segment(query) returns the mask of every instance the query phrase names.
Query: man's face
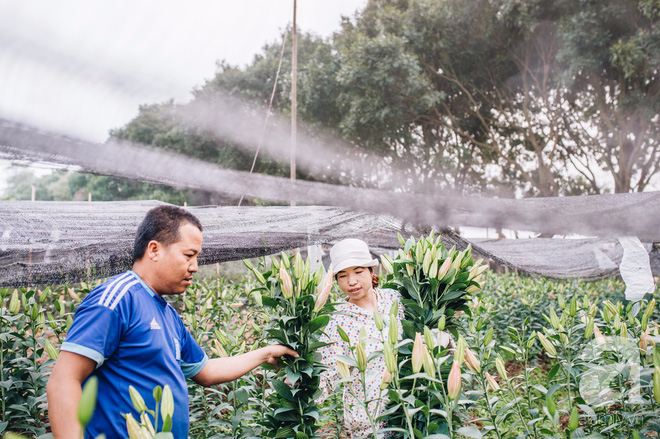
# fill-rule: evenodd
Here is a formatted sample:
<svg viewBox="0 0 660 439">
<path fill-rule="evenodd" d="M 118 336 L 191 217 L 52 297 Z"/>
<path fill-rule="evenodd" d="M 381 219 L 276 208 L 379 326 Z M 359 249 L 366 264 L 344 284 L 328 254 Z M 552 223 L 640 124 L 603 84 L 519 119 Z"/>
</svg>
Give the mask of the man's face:
<svg viewBox="0 0 660 439">
<path fill-rule="evenodd" d="M 167 246 L 162 246 L 159 250 L 157 289 L 156 291 L 159 295 L 182 294 L 191 283 L 193 278 L 193 274 L 197 272 L 198 266 L 197 259 L 201 251 L 202 243 L 202 233 L 197 227 L 189 223 L 185 223 L 179 227 L 179 240 Z"/>
</svg>

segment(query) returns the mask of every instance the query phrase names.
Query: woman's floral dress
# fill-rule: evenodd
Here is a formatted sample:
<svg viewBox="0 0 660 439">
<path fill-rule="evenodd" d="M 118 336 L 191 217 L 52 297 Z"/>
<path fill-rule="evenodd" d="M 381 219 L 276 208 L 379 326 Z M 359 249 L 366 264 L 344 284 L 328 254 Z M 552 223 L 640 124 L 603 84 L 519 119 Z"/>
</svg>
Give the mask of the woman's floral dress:
<svg viewBox="0 0 660 439">
<path fill-rule="evenodd" d="M 336 310 L 325 331 L 325 335 L 321 341 L 334 343 L 319 350 L 322 356 L 322 362 L 330 367 L 322 376 L 321 381 L 322 394 L 319 403 L 335 391 L 335 386 L 341 379 L 336 367 L 336 355 L 352 356 L 348 346 L 354 346 L 358 343 L 360 328 L 364 326 L 366 331 L 365 350 L 368 358 L 373 352 L 383 350 L 382 337 L 387 337 L 390 322 L 389 315 L 393 303 L 399 299 L 399 295 L 396 291 L 389 289 L 376 289 L 377 305 L 379 311 L 383 317 L 384 325 L 383 334 L 376 328 L 373 313 L 347 301 L 337 306 Z M 365 396 L 358 369 L 351 366 L 351 382 L 344 385 L 343 400 L 345 426 L 348 430 L 351 438 L 355 439 L 367 437 L 372 431 L 368 417 L 363 407 Z M 368 362 L 366 374 L 367 400 L 377 400 L 371 402 L 368 407 L 373 416 L 377 417 L 385 406 L 386 392 L 381 392 L 380 388 L 386 368 L 383 356 L 379 356 Z M 403 305 L 398 304 L 397 322 L 399 338 L 402 334 Z M 350 345 L 342 340 L 337 330 L 338 325 L 344 330 L 350 339 Z M 352 392 L 347 386 L 352 386 Z M 381 428 L 380 423 L 376 428 Z M 378 401 L 380 395 L 382 400 Z"/>
</svg>

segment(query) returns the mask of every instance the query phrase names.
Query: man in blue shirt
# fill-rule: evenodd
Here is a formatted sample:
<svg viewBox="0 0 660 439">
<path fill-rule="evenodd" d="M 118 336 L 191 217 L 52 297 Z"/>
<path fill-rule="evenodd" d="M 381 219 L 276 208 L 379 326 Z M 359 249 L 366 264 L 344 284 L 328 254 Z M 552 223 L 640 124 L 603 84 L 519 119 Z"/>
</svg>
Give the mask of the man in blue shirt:
<svg viewBox="0 0 660 439">
<path fill-rule="evenodd" d="M 132 270 L 112 278 L 90 292 L 78 308 L 47 387 L 51 428 L 56 439 L 80 439 L 80 430 L 76 413 L 83 383 L 92 375 L 97 376 L 99 385 L 97 407 L 84 437 L 95 437 L 103 433 L 109 438 L 126 438 L 128 434 L 122 414 L 132 413 L 137 417 L 128 390 L 131 385 L 137 389 L 149 407 L 155 407 L 152 392 L 155 387 L 169 385 L 173 393 L 175 404 L 172 432 L 176 439 L 188 437 L 189 417 L 186 377 L 201 385 L 208 386 L 236 379 L 263 363 L 275 364 L 282 355 L 298 356 L 291 349 L 278 345 L 269 346 L 236 357 L 209 359 L 185 327 L 177 313 L 161 296 L 183 293 L 192 282 L 202 245 L 202 226 L 195 216 L 183 209 L 173 206 L 160 206 L 149 211 L 138 229 L 133 252 L 134 263 Z"/>
</svg>

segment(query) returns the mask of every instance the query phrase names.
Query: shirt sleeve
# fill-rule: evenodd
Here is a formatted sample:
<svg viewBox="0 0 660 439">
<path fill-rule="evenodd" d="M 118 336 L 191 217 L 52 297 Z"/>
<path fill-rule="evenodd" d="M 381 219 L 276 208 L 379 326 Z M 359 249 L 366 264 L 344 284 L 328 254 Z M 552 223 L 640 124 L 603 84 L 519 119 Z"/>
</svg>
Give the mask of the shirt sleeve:
<svg viewBox="0 0 660 439">
<path fill-rule="evenodd" d="M 61 350 L 75 353 L 94 360 L 97 364 L 97 368 L 103 364 L 106 358 L 109 358 L 116 349 L 120 341 L 122 330 L 122 320 L 118 311 L 92 301 L 80 305 L 77 311 L 72 325 L 67 334 L 65 341 L 61 346 Z"/>
<path fill-rule="evenodd" d="M 183 373 L 186 378 L 191 378 L 198 374 L 204 367 L 208 361 L 208 357 L 198 343 L 183 324 L 179 317 L 181 324 L 181 368 Z"/>
</svg>

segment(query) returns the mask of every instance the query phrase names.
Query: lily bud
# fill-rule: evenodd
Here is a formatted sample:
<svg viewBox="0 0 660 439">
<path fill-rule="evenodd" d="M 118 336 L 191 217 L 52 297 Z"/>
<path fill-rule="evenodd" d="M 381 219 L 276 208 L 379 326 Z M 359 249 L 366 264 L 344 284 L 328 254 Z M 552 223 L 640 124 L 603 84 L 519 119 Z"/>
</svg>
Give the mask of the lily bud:
<svg viewBox="0 0 660 439">
<path fill-rule="evenodd" d="M 341 361 L 337 360 L 336 363 L 336 367 L 338 372 L 340 376 L 344 379 L 348 378 L 350 376 L 350 372 L 349 368 L 347 364 Z"/>
<path fill-rule="evenodd" d="M 172 419 L 174 408 L 174 404 L 173 395 L 171 389 L 169 385 L 164 385 L 160 409 L 161 411 L 161 416 L 163 420 L 166 420 L 168 416 Z"/>
<path fill-rule="evenodd" d="M 545 336 L 545 335 L 540 332 L 537 332 L 538 337 L 541 343 L 548 354 L 554 357 L 558 356 L 556 350 L 552 344 Z"/>
<path fill-rule="evenodd" d="M 642 353 L 645 353 L 648 347 L 647 335 L 645 331 L 641 332 L 639 346 Z"/>
<path fill-rule="evenodd" d="M 618 315 L 619 313 L 618 307 L 611 302 L 610 300 L 606 300 L 604 303 L 604 304 L 612 315 Z"/>
<path fill-rule="evenodd" d="M 125 417 L 126 421 L 128 434 L 130 439 L 141 439 L 141 427 L 135 419 L 131 413 L 127 413 Z"/>
<path fill-rule="evenodd" d="M 593 328 L 595 339 L 598 345 L 602 345 L 602 344 L 606 343 L 606 339 L 602 333 L 599 329 L 597 325 L 594 324 L 594 328 Z"/>
<path fill-rule="evenodd" d="M 362 342 L 359 342 L 356 346 L 356 356 L 358 368 L 360 372 L 362 372 L 366 371 L 367 365 L 367 355 Z"/>
<path fill-rule="evenodd" d="M 438 260 L 436 259 L 434 259 L 430 267 L 428 275 L 429 278 L 435 279 L 437 275 L 438 271 Z"/>
<path fill-rule="evenodd" d="M 397 365 L 396 358 L 393 347 L 392 343 L 388 341 L 385 341 L 383 350 L 385 363 L 388 371 L 394 373 L 397 369 Z"/>
<path fill-rule="evenodd" d="M 397 238 L 400 245 L 405 246 L 405 240 L 399 232 L 397 232 Z"/>
<path fill-rule="evenodd" d="M 469 273 L 468 281 L 478 277 L 488 269 L 488 265 L 479 265 L 481 260 L 469 270 L 470 275 Z"/>
<path fill-rule="evenodd" d="M 266 283 L 266 281 L 262 273 L 259 271 L 255 269 L 253 272 L 253 273 L 259 282 L 260 283 L 263 285 L 267 284 Z"/>
<path fill-rule="evenodd" d="M 558 317 L 556 313 L 552 307 L 550 307 L 549 312 L 550 316 L 549 319 L 551 326 L 552 324 L 553 329 L 558 330 L 560 325 L 560 322 Z"/>
<path fill-rule="evenodd" d="M 460 269 L 464 268 L 473 262 L 472 255 L 472 247 L 469 243 L 467 247 L 462 253 Z"/>
<path fill-rule="evenodd" d="M 274 272 L 279 271 L 280 267 L 280 263 L 278 259 L 273 255 L 271 257 L 271 266 L 273 270 L 271 271 Z"/>
<path fill-rule="evenodd" d="M 212 347 L 213 352 L 220 358 L 224 358 L 229 356 L 228 355 L 224 348 L 218 341 L 219 340 L 213 340 L 212 344 L 213 348 Z"/>
<path fill-rule="evenodd" d="M 425 275 L 430 277 L 429 275 L 429 271 L 431 263 L 431 251 L 427 250 L 424 256 L 422 266 L 423 272 Z"/>
<path fill-rule="evenodd" d="M 406 263 L 406 269 L 409 276 L 412 277 L 414 273 L 414 264 L 412 263 Z M 408 261 L 413 262 L 412 252 L 409 252 L 409 256 L 407 259 Z"/>
<path fill-rule="evenodd" d="M 145 426 L 149 434 L 145 437 L 150 439 L 154 437 L 156 433 L 155 432 L 154 427 L 148 414 L 148 413 L 144 412 L 140 415 L 140 419 L 142 424 L 142 430 L 144 430 Z"/>
<path fill-rule="evenodd" d="M 436 374 L 436 370 L 435 365 L 431 356 L 428 350 L 424 348 L 424 358 L 423 365 L 424 371 L 425 373 L 433 378 L 435 378 Z"/>
<path fill-rule="evenodd" d="M 586 338 L 584 339 L 589 339 L 592 335 L 594 331 L 594 317 L 589 317 L 586 324 L 584 337 Z"/>
<path fill-rule="evenodd" d="M 283 295 L 286 299 L 290 299 L 293 295 L 293 289 L 292 280 L 287 270 L 282 263 L 280 267 L 280 272 L 281 288 Z"/>
<path fill-rule="evenodd" d="M 421 369 L 423 365 L 424 357 L 424 347 L 422 337 L 420 333 L 416 333 L 415 339 L 412 352 L 412 364 L 413 372 L 418 373 Z"/>
<path fill-rule="evenodd" d="M 496 368 L 501 378 L 506 381 L 508 380 L 508 376 L 506 371 L 502 357 L 498 354 L 496 360 L 495 359 Z"/>
<path fill-rule="evenodd" d="M 471 285 L 465 289 L 465 292 L 472 294 L 477 292 L 481 290 L 481 286 Z"/>
<path fill-rule="evenodd" d="M 299 252 L 294 257 L 293 267 L 294 269 L 294 275 L 296 279 L 300 279 L 302 275 L 304 267 L 304 262 Z"/>
<path fill-rule="evenodd" d="M 647 321 L 651 317 L 655 309 L 656 304 L 656 300 L 654 299 L 652 299 L 648 304 L 643 315 L 647 317 Z"/>
<path fill-rule="evenodd" d="M 15 289 L 12 294 L 10 301 L 9 308 L 10 313 L 15 314 L 17 314 L 20 310 L 20 302 L 18 292 L 19 291 Z"/>
<path fill-rule="evenodd" d="M 147 408 L 143 398 L 137 390 L 133 386 L 129 386 L 129 394 L 134 407 L 140 413 L 146 412 Z"/>
<path fill-rule="evenodd" d="M 397 320 L 395 316 L 390 315 L 388 333 L 388 339 L 393 345 L 398 339 L 399 334 Z"/>
<path fill-rule="evenodd" d="M 389 274 L 393 274 L 394 270 L 393 269 L 393 265 L 391 260 L 388 255 L 383 254 L 380 258 L 381 259 L 381 263 L 385 271 Z"/>
<path fill-rule="evenodd" d="M 424 340 L 428 349 L 432 351 L 435 347 L 434 339 L 432 331 L 427 327 L 425 325 L 424 330 Z"/>
<path fill-rule="evenodd" d="M 456 361 L 454 361 L 450 372 L 448 377 L 447 382 L 448 397 L 452 400 L 456 399 L 459 395 L 461 386 L 461 377 L 460 364 Z"/>
<path fill-rule="evenodd" d="M 381 390 L 385 390 L 388 386 L 389 384 L 392 380 L 392 376 L 390 372 L 386 369 L 384 372 L 383 377 L 381 384 Z"/>
<path fill-rule="evenodd" d="M 557 298 L 558 305 L 560 309 L 564 310 L 566 306 L 565 300 L 563 295 L 559 295 L 558 300 Z"/>
<path fill-rule="evenodd" d="M 82 392 L 77 409 L 77 418 L 84 431 L 84 429 L 91 419 L 95 409 L 96 405 L 98 389 L 98 380 L 96 376 L 91 376 L 87 381 L 83 387 Z"/>
<path fill-rule="evenodd" d="M 316 299 L 315 307 L 314 308 L 314 312 L 318 312 L 326 303 L 332 288 L 332 272 L 328 271 L 319 286 L 319 293 Z"/>
<path fill-rule="evenodd" d="M 383 322 L 383 317 L 378 309 L 374 309 L 374 323 L 379 331 L 382 331 L 385 326 L 385 322 Z"/>
<path fill-rule="evenodd" d="M 485 376 L 487 381 L 492 390 L 495 391 L 500 390 L 500 387 L 496 380 L 487 372 L 486 371 Z"/>
<path fill-rule="evenodd" d="M 573 407 L 569 420 L 568 426 L 570 430 L 570 431 L 574 431 L 578 428 L 579 424 L 579 420 L 577 407 Z"/>
<path fill-rule="evenodd" d="M 654 372 L 653 375 L 653 386 L 654 398 L 657 403 L 660 404 L 660 370 L 656 367 Z"/>
<path fill-rule="evenodd" d="M 255 268 L 251 261 L 248 259 L 243 259 L 242 261 L 247 268 L 252 271 L 254 271 Z"/>
<path fill-rule="evenodd" d="M 577 312 L 577 299 L 574 295 L 570 302 L 569 312 L 569 316 L 575 316 Z"/>
<path fill-rule="evenodd" d="M 454 361 L 459 362 L 457 363 L 462 364 L 464 359 L 465 351 L 467 344 L 465 340 L 462 335 L 460 335 L 456 346 L 456 350 L 454 356 Z"/>
<path fill-rule="evenodd" d="M 47 354 L 49 358 L 53 359 L 57 359 L 59 355 L 59 353 L 55 346 L 47 339 L 45 339 L 44 344 L 45 349 Z"/>
<path fill-rule="evenodd" d="M 287 253 L 283 252 L 281 252 L 281 264 L 279 265 L 284 265 L 286 269 L 289 269 L 290 267 L 290 261 L 289 256 Z"/>
<path fill-rule="evenodd" d="M 443 280 L 443 279 L 447 274 L 451 266 L 451 262 L 453 261 L 449 257 L 445 259 L 443 263 L 440 267 L 437 274 L 437 279 L 439 280 Z"/>
<path fill-rule="evenodd" d="M 475 354 L 468 348 L 466 348 L 465 351 L 465 359 L 468 366 L 473 372 L 480 373 L 480 363 Z"/>
<path fill-rule="evenodd" d="M 418 264 L 421 264 L 423 260 L 424 255 L 421 241 L 418 241 L 415 247 L 415 259 Z"/>
<path fill-rule="evenodd" d="M 442 315 L 438 322 L 438 330 L 440 331 L 444 331 L 446 324 L 446 316 L 444 315 Z"/>
<path fill-rule="evenodd" d="M 70 288 L 67 288 L 67 291 L 70 297 L 76 302 L 81 302 L 81 300 L 82 300 L 74 290 Z"/>
<path fill-rule="evenodd" d="M 492 327 L 488 329 L 484 337 L 483 342 L 484 346 L 488 346 L 492 340 L 494 333 L 494 328 Z"/>
</svg>

